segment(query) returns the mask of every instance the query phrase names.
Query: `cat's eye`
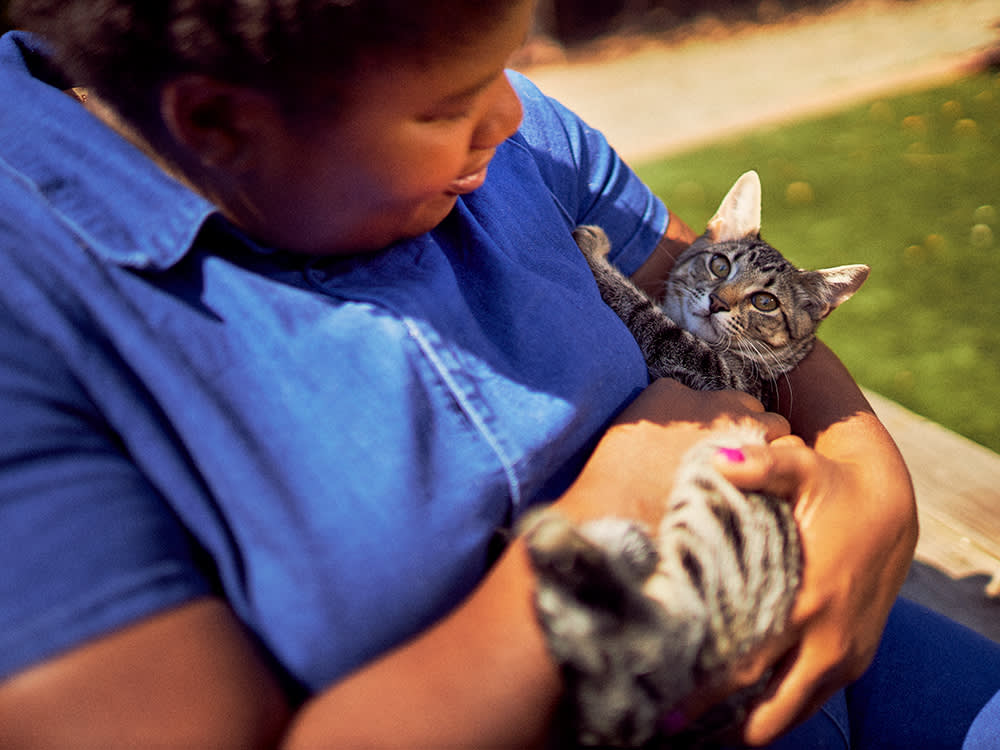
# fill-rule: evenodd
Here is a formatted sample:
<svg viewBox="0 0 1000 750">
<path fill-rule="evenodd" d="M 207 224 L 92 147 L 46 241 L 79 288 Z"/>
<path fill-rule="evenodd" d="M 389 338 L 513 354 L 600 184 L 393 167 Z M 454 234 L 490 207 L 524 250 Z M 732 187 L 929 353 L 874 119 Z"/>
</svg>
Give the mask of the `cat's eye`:
<svg viewBox="0 0 1000 750">
<path fill-rule="evenodd" d="M 728 258 L 720 254 L 713 255 L 709 261 L 709 268 L 712 273 L 719 278 L 728 278 L 731 269 L 731 265 Z"/>
<path fill-rule="evenodd" d="M 750 296 L 750 300 L 754 307 L 763 312 L 772 312 L 778 309 L 779 305 L 778 299 L 772 294 L 765 292 L 758 292 Z"/>
</svg>

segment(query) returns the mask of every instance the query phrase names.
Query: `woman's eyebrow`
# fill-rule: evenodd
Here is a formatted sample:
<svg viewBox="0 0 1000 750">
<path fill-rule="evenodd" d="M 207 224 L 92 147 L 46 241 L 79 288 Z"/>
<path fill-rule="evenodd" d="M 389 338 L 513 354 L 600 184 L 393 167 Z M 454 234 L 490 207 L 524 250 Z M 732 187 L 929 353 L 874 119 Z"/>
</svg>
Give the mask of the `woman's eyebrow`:
<svg viewBox="0 0 1000 750">
<path fill-rule="evenodd" d="M 495 80 L 498 75 L 503 74 L 508 66 L 505 64 L 499 69 L 489 74 L 468 87 L 462 90 L 446 96 L 437 104 L 446 105 L 473 96 L 486 88 Z M 530 31 L 525 33 L 524 37 L 518 47 L 520 49 L 526 44 L 530 35 Z M 514 53 L 510 56 L 513 57 Z"/>
<path fill-rule="evenodd" d="M 498 75 L 503 73 L 503 68 L 489 74 L 473 84 L 461 90 L 445 96 L 437 103 L 444 105 L 469 98 L 479 93 L 486 88 L 496 79 Z"/>
</svg>

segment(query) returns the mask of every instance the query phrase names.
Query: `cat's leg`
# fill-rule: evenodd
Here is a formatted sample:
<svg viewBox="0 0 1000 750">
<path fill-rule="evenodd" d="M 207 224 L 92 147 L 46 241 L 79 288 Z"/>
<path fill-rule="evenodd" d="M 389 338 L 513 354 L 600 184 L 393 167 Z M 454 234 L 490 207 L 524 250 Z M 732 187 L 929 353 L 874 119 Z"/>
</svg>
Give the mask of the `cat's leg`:
<svg viewBox="0 0 1000 750">
<path fill-rule="evenodd" d="M 610 243 L 604 230 L 594 225 L 581 225 L 574 230 L 573 236 L 589 264 L 603 300 L 628 327 L 643 353 L 651 378 L 669 377 L 697 390 L 716 390 L 728 388 L 747 390 L 748 386 L 740 371 L 730 367 L 722 355 L 702 340 L 679 326 L 663 312 L 659 305 L 641 290 L 607 260 Z"/>
<path fill-rule="evenodd" d="M 572 234 L 578 246 L 588 260 L 603 258 L 607 256 L 611 248 L 610 241 L 605 231 L 597 225 L 580 225 L 573 230 Z"/>
<path fill-rule="evenodd" d="M 537 576 L 536 611 L 554 659 L 560 664 L 565 682 L 571 723 L 580 742 L 588 745 L 636 747 L 655 735 L 660 717 L 694 688 L 692 669 L 697 649 L 686 647 L 697 639 L 689 636 L 690 623 L 670 617 L 660 604 L 644 594 L 641 586 L 658 559 L 653 542 L 639 524 L 621 519 L 602 519 L 577 526 L 555 512 L 545 511 L 533 514 L 523 526 L 529 557 Z M 685 643 L 684 654 L 677 650 Z"/>
<path fill-rule="evenodd" d="M 787 502 L 754 493 L 743 493 L 724 478 L 713 465 L 713 456 L 720 450 L 739 450 L 748 445 L 765 443 L 760 430 L 739 428 L 716 433 L 694 447 L 681 461 L 658 533 L 657 550 L 662 556 L 656 572 L 645 582 L 644 592 L 663 603 L 672 618 L 686 619 L 702 626 L 691 670 L 699 686 L 723 685 L 731 677 L 731 669 L 773 634 L 784 629 L 799 586 L 802 563 L 801 549 L 792 509 Z M 718 738 L 741 724 L 770 681 L 769 672 L 756 683 L 732 694 L 690 725 L 679 740 Z"/>
<path fill-rule="evenodd" d="M 573 237 L 589 265 L 604 301 L 626 322 L 636 312 L 655 308 L 655 303 L 606 259 L 611 247 L 609 239 L 603 229 L 594 225 L 580 225 L 573 232 Z"/>
<path fill-rule="evenodd" d="M 713 467 L 712 458 L 720 448 L 734 450 L 765 440 L 759 430 L 738 429 L 715 434 L 692 449 L 681 462 L 655 543 L 638 523 L 612 517 L 575 525 L 554 511 L 535 512 L 520 525 L 537 579 L 536 610 L 554 658 L 562 667 L 573 722 L 581 742 L 591 745 L 637 746 L 656 734 L 660 718 L 697 688 L 722 683 L 735 662 L 783 627 L 800 582 L 801 554 L 792 508 L 785 502 L 738 490 Z M 739 724 L 768 681 L 763 681 L 732 696 L 689 727 L 684 739 L 712 737 Z"/>
</svg>

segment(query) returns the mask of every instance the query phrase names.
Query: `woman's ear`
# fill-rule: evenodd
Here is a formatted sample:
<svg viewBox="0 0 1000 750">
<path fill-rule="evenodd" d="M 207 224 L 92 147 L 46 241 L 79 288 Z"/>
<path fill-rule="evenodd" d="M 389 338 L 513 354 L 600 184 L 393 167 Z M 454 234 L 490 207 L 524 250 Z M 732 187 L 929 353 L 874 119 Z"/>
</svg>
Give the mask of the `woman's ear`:
<svg viewBox="0 0 1000 750">
<path fill-rule="evenodd" d="M 277 104 L 272 98 L 259 91 L 198 74 L 179 76 L 165 85 L 161 97 L 161 113 L 168 131 L 178 145 L 194 161 L 206 167 L 239 171 L 246 169 L 253 161 L 256 149 L 268 140 L 273 128 L 280 125 L 280 116 Z"/>
</svg>

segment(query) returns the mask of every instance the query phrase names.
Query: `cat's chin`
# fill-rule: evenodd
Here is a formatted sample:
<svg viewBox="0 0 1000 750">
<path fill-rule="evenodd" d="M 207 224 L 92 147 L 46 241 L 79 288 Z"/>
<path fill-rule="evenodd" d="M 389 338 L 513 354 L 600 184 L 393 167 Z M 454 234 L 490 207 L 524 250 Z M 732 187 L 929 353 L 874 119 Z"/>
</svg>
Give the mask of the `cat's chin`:
<svg viewBox="0 0 1000 750">
<path fill-rule="evenodd" d="M 682 295 L 673 296 L 669 292 L 662 303 L 662 311 L 679 326 L 701 338 L 712 345 L 718 341 L 719 335 L 707 318 L 690 307 L 690 301 L 684 299 Z"/>
<path fill-rule="evenodd" d="M 721 343 L 724 338 L 724 334 L 717 330 L 710 319 L 702 318 L 691 331 L 710 345 L 714 346 Z"/>
<path fill-rule="evenodd" d="M 713 347 L 725 339 L 724 332 L 717 328 L 712 316 L 702 315 L 690 310 L 682 310 L 680 315 L 674 320 L 681 326 Z"/>
</svg>

